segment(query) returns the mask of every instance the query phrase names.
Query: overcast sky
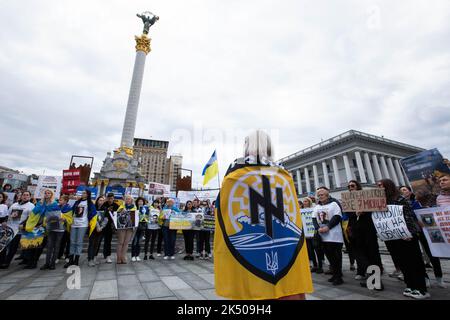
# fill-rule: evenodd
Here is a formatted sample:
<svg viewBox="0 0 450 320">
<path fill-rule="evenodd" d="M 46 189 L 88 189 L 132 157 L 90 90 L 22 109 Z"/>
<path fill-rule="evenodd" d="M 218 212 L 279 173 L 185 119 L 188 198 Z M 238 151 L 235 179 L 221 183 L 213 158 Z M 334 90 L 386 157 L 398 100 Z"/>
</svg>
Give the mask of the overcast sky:
<svg viewBox="0 0 450 320">
<path fill-rule="evenodd" d="M 119 146 L 135 55 L 134 36 L 142 33 L 142 21 L 135 15 L 148 9 L 161 17 L 151 29 L 152 51 L 147 58 L 135 137 L 170 140 L 169 152 L 183 154 L 183 167 L 194 170 L 194 188 L 201 179 L 201 170 L 216 147 L 222 176 L 231 160 L 242 155 L 243 138 L 250 129 L 263 128 L 273 136 L 276 160 L 352 128 L 424 148 L 438 148 L 445 157 L 450 155 L 450 0 L 412 1 L 288 1 L 236 0 L 110 1 L 52 0 L 14 1 L 0 0 L 0 97 L 1 115 L 0 164 L 29 173 L 59 175 L 68 165 L 72 154 L 94 156 L 94 170 L 99 171 L 107 152 Z"/>
</svg>

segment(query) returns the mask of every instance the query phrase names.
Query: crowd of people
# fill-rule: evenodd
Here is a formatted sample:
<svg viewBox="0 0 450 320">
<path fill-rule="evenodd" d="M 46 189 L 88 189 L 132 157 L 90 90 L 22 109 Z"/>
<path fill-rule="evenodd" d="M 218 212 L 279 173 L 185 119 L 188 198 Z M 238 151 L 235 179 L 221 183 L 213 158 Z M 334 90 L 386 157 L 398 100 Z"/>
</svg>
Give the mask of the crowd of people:
<svg viewBox="0 0 450 320">
<path fill-rule="evenodd" d="M 52 189 L 46 189 L 43 198 L 36 202 L 28 191 L 17 193 L 15 201 L 9 208 L 6 204 L 7 194 L 0 191 L 0 225 L 16 228 L 17 233 L 0 253 L 0 269 L 8 268 L 20 247 L 20 254 L 16 259 L 27 269 L 35 269 L 42 253 L 46 247 L 46 259 L 40 270 L 54 270 L 58 261 L 65 260 L 64 268 L 74 265 L 79 265 L 84 243 L 88 240 L 87 262 L 92 267 L 101 262 L 97 259 L 103 242 L 103 263 L 113 263 L 111 246 L 114 233 L 117 237 L 116 264 L 128 263 L 128 248 L 131 243 L 131 262 L 141 262 L 141 245 L 144 245 L 143 260 L 152 260 L 163 255 L 165 260 L 174 260 L 177 233 L 183 235 L 185 247 L 184 260 L 194 260 L 194 244 L 196 244 L 196 258 L 211 259 L 210 230 L 173 230 L 169 228 L 170 217 L 174 214 L 191 215 L 214 215 L 215 204 L 197 199 L 188 201 L 179 208 L 175 204 L 173 199 L 160 197 L 150 203 L 142 197 L 135 199 L 128 194 L 119 202 L 112 193 L 93 199 L 89 190 L 85 190 L 71 206 L 69 196 L 63 194 L 57 201 Z M 329 282 L 336 286 L 343 284 L 342 262 L 344 245 L 350 259 L 350 269 L 355 272 L 354 279 L 366 288 L 369 266 L 378 266 L 384 272 L 376 230 L 369 212 L 343 212 L 340 201 L 330 196 L 329 188 L 319 187 L 314 196 L 307 197 L 299 201 L 300 208 L 313 208 L 314 237 L 306 239 L 311 272 L 319 274 L 323 273 L 331 275 Z M 431 285 L 426 269 L 432 267 L 438 287 L 446 288 L 439 258 L 433 257 L 423 231 L 424 224 L 416 218 L 414 210 L 434 205 L 441 206 L 450 205 L 450 175 L 444 174 L 439 179 L 441 194 L 433 201 L 420 202 L 408 186 L 396 187 L 393 181 L 384 179 L 377 182 L 377 187 L 384 188 L 387 204 L 402 206 L 404 219 L 412 237 L 384 242 L 396 269 L 389 275 L 405 282 L 406 288 L 402 295 L 417 299 L 423 299 L 431 297 L 427 290 Z M 137 211 L 139 218 L 137 225 L 125 219 L 124 226 L 116 230 L 113 218 L 114 214 L 129 215 Z M 363 189 L 357 180 L 348 181 L 348 190 L 352 192 Z M 325 257 L 329 264 L 329 270 L 324 270 Z M 384 290 L 383 283 L 374 290 Z"/>
<path fill-rule="evenodd" d="M 19 199 L 8 208 L 6 204 L 7 195 L 0 191 L 0 224 L 5 228 L 16 229 L 16 233 L 0 253 L 0 269 L 7 269 L 20 248 L 20 255 L 14 260 L 21 260 L 20 265 L 27 269 L 37 269 L 39 258 L 46 248 L 46 259 L 40 270 L 54 270 L 59 261 L 65 260 L 64 268 L 74 265 L 79 265 L 84 243 L 88 243 L 87 258 L 88 266 L 93 267 L 101 262 L 98 256 L 103 242 L 103 263 L 113 263 L 112 254 L 112 244 L 113 234 L 117 236 L 116 264 L 128 264 L 128 249 L 131 244 L 131 262 L 141 262 L 141 245 L 145 246 L 143 260 L 152 260 L 163 255 L 165 260 L 174 260 L 177 233 L 183 234 L 186 254 L 183 260 L 206 259 L 211 259 L 210 231 L 199 228 L 190 230 L 173 230 L 168 227 L 171 216 L 176 214 L 184 216 L 191 215 L 192 219 L 214 214 L 214 202 L 195 199 L 177 207 L 173 199 L 161 197 L 152 201 L 151 206 L 143 196 L 136 199 L 126 194 L 123 200 L 117 200 L 112 193 L 92 199 L 90 190 L 86 190 L 70 205 L 71 198 L 65 194 L 56 200 L 52 189 L 46 189 L 41 200 L 33 200 L 29 191 L 20 192 Z M 115 216 L 124 223 L 120 228 L 115 225 L 113 218 Z M 133 217 L 138 216 L 139 221 L 135 225 Z M 196 253 L 194 256 L 194 244 L 196 244 Z"/>
<path fill-rule="evenodd" d="M 335 285 L 343 284 L 342 262 L 343 246 L 345 245 L 350 261 L 350 270 L 355 271 L 355 280 L 359 280 L 362 287 L 367 287 L 368 267 L 374 265 L 379 267 L 382 274 L 384 269 L 381 259 L 376 229 L 371 216 L 372 212 L 344 212 L 338 200 L 330 196 L 329 189 L 325 187 L 321 187 L 316 190 L 316 197 L 307 197 L 298 202 L 302 208 L 313 208 L 313 221 L 315 232 L 313 237 L 306 239 L 311 266 L 311 272 L 328 274 L 333 275 L 328 281 Z M 406 286 L 403 295 L 417 299 L 423 299 L 431 297 L 426 289 L 432 286 L 426 268 L 432 268 L 435 276 L 437 286 L 441 288 L 447 287 L 444 281 L 440 259 L 433 256 L 423 231 L 424 224 L 416 216 L 413 211 L 435 205 L 439 206 L 450 205 L 450 177 L 447 173 L 439 177 L 440 193 L 434 200 L 422 203 L 416 199 L 414 194 L 409 186 L 396 187 L 394 181 L 387 179 L 383 179 L 377 182 L 377 187 L 384 188 L 387 204 L 402 206 L 404 218 L 408 229 L 412 237 L 395 240 L 385 241 L 386 247 L 392 259 L 395 269 L 389 276 L 405 282 Z M 351 192 L 363 189 L 358 181 L 353 180 L 348 183 L 347 189 Z M 330 264 L 330 270 L 324 271 L 323 264 L 325 256 Z M 385 290 L 382 281 L 380 286 L 374 290 Z"/>
</svg>

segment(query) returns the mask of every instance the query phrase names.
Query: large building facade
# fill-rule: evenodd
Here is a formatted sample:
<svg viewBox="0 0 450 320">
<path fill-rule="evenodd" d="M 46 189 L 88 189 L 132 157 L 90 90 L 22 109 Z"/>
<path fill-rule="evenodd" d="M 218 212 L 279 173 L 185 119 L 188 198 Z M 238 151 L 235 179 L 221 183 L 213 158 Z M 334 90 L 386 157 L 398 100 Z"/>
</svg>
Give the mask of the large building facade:
<svg viewBox="0 0 450 320">
<path fill-rule="evenodd" d="M 168 184 L 171 186 L 171 190 L 176 190 L 176 184 L 182 165 L 182 155 L 172 155 L 168 158 L 168 152 L 169 142 L 165 141 L 148 139 L 134 138 L 133 151 L 134 149 L 133 157 L 140 163 L 140 172 L 145 178 L 147 182 L 155 182 L 164 184 Z"/>
<path fill-rule="evenodd" d="M 398 161 L 403 158 L 420 152 L 424 149 L 362 132 L 351 130 L 344 133 L 297 152 L 278 161 L 292 174 L 297 189 L 297 193 L 301 197 L 313 192 L 320 186 L 327 186 L 334 195 L 346 189 L 348 181 L 355 179 L 365 186 L 375 186 L 377 180 L 388 178 L 394 181 L 397 186 L 408 185 L 408 181 Z"/>
</svg>

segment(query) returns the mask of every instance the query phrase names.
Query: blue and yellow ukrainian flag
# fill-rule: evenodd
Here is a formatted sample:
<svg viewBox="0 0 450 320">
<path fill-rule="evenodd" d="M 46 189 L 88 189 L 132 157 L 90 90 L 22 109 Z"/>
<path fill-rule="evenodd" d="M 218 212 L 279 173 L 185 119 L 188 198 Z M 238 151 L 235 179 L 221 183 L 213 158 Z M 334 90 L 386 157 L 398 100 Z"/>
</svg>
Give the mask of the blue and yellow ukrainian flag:
<svg viewBox="0 0 450 320">
<path fill-rule="evenodd" d="M 215 149 L 211 157 L 208 162 L 205 166 L 202 173 L 202 176 L 204 176 L 203 185 L 205 185 L 214 177 L 219 173 L 218 168 L 218 163 L 216 154 L 216 150 Z"/>
</svg>

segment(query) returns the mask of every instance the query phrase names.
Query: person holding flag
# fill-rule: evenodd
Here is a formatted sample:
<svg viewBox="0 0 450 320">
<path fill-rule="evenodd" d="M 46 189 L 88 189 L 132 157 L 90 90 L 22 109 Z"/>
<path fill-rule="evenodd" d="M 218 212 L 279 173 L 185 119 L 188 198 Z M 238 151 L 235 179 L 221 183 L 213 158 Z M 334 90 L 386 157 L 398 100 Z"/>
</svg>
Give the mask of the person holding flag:
<svg viewBox="0 0 450 320">
<path fill-rule="evenodd" d="M 202 175 L 204 177 L 203 182 L 203 186 L 207 185 L 212 178 L 219 174 L 217 157 L 215 149 L 211 157 L 208 162 L 205 166 L 203 170 Z M 220 180 L 219 182 L 219 187 L 220 185 Z"/>
<path fill-rule="evenodd" d="M 216 294 L 231 299 L 305 299 L 305 294 L 313 291 L 312 280 L 308 260 L 308 256 L 297 193 L 291 175 L 283 168 L 272 161 L 273 153 L 270 137 L 259 129 L 245 139 L 244 157 L 236 160 L 229 166 L 216 201 L 216 215 L 214 245 L 214 269 Z"/>
</svg>

